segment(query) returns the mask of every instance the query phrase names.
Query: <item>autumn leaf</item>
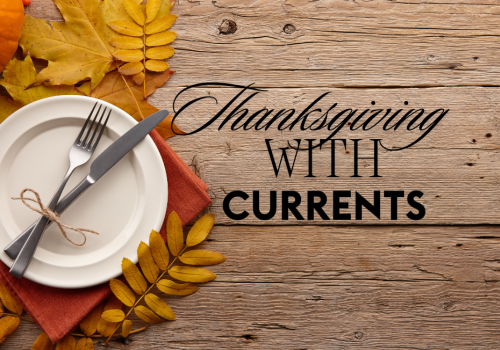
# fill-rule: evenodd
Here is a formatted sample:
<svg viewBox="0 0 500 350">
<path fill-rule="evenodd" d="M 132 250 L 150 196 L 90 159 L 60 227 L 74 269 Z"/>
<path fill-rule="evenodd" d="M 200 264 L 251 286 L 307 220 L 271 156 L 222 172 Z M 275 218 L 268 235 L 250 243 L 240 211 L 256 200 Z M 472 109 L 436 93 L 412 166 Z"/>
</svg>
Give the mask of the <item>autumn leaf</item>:
<svg viewBox="0 0 500 350">
<path fill-rule="evenodd" d="M 78 342 L 76 346 L 76 350 L 94 350 L 94 346 L 91 338 L 81 338 Z"/>
<path fill-rule="evenodd" d="M 34 350 L 53 350 L 54 346 L 50 340 L 46 333 L 41 333 L 37 338 L 33 344 L 31 349 Z"/>
<path fill-rule="evenodd" d="M 127 258 L 123 258 L 122 263 L 122 272 L 130 286 L 134 291 L 136 293 L 140 295 L 146 291 L 147 287 L 147 283 L 143 276 L 135 264 Z"/>
<path fill-rule="evenodd" d="M 106 337 L 111 335 L 117 326 L 117 322 L 109 322 L 102 317 L 102 314 L 101 318 L 98 323 L 97 328 L 98 333 Z M 103 311 L 105 312 L 111 310 L 121 309 L 122 303 L 115 295 L 111 295 L 106 304 Z"/>
<path fill-rule="evenodd" d="M 125 318 L 125 313 L 121 310 L 115 309 L 117 310 L 109 310 L 104 312 L 101 317 L 105 320 L 112 323 L 117 323 L 123 321 Z"/>
<path fill-rule="evenodd" d="M 138 86 L 133 82 L 133 78 L 129 76 L 123 76 L 117 71 L 111 71 L 92 92 L 90 96 L 106 101 L 120 108 L 128 113 L 138 121 L 142 121 L 142 116 L 146 117 L 158 111 L 159 110 L 142 99 L 143 93 L 142 86 Z M 146 92 L 147 96 L 151 95 L 155 90 L 166 82 L 174 72 L 172 71 L 167 71 L 161 74 L 152 76 L 148 74 L 146 77 Z M 171 124 L 173 116 L 167 116 L 156 129 L 164 139 L 180 134 L 184 133 L 174 125 L 172 132 Z M 134 100 L 130 98 L 130 92 L 134 96 Z"/>
<path fill-rule="evenodd" d="M 194 246 L 200 243 L 207 237 L 215 222 L 215 215 L 212 213 L 206 214 L 197 221 L 192 227 L 187 235 L 186 244 L 189 247 Z"/>
<path fill-rule="evenodd" d="M 21 305 L 11 294 L 7 289 L 4 284 L 0 282 L 0 297 L 3 304 L 8 310 L 18 315 L 22 315 L 23 309 Z"/>
<path fill-rule="evenodd" d="M 167 270 L 169 262 L 169 256 L 168 251 L 164 242 L 160 234 L 156 231 L 152 229 L 149 239 L 150 250 L 155 262 L 159 269 L 163 271 Z"/>
<path fill-rule="evenodd" d="M 110 286 L 111 290 L 116 297 L 124 304 L 128 306 L 133 306 L 135 302 L 135 297 L 134 293 L 130 290 L 130 288 L 121 281 L 116 279 L 111 279 L 110 282 Z"/>
<path fill-rule="evenodd" d="M 162 299 L 155 295 L 151 293 L 146 295 L 145 300 L 147 305 L 158 315 L 166 319 L 171 321 L 175 320 L 175 315 L 173 311 Z"/>
<path fill-rule="evenodd" d="M 80 328 L 85 335 L 90 337 L 91 336 L 97 331 L 97 326 L 99 321 L 101 317 L 103 307 L 103 303 L 101 302 L 82 320 L 80 324 Z"/>
<path fill-rule="evenodd" d="M 171 295 L 184 296 L 192 294 L 196 292 L 200 288 L 196 284 L 190 283 L 177 283 L 170 280 L 162 279 L 157 284 L 157 288 L 164 293 Z"/>
<path fill-rule="evenodd" d="M 168 272 L 170 276 L 181 281 L 185 282 L 200 283 L 204 283 L 212 280 L 217 276 L 212 272 L 203 268 L 192 267 L 188 266 L 173 266 Z"/>
<path fill-rule="evenodd" d="M 53 86 L 46 86 L 42 85 L 29 88 L 36 78 L 36 70 L 29 54 L 23 61 L 15 58 L 10 61 L 3 72 L 3 78 L 0 82 L 0 85 L 4 86 L 12 98 L 23 105 L 48 97 L 60 95 L 76 95 L 80 93 L 72 86 L 65 85 Z"/>
<path fill-rule="evenodd" d="M 122 336 L 125 338 L 129 335 L 131 330 L 132 324 L 133 323 L 129 320 L 125 320 L 122 325 Z"/>
<path fill-rule="evenodd" d="M 180 261 L 188 265 L 214 265 L 219 264 L 225 261 L 227 259 L 224 255 L 217 252 L 205 250 L 192 250 L 184 253 L 179 257 Z"/>
<path fill-rule="evenodd" d="M 1 123 L 8 117 L 13 113 L 23 106 L 23 105 L 6 96 L 0 95 L 0 104 L 3 108 L 0 108 L 0 123 Z"/>
<path fill-rule="evenodd" d="M 144 275 L 149 282 L 150 283 L 154 283 L 158 277 L 159 273 L 159 269 L 154 260 L 148 245 L 141 241 L 137 251 L 138 255 L 138 259 L 142 270 Z"/>
<path fill-rule="evenodd" d="M 75 350 L 76 344 L 76 343 L 75 339 L 70 335 L 61 340 L 57 343 L 56 350 Z"/>
<path fill-rule="evenodd" d="M 167 231 L 167 243 L 170 251 L 172 255 L 177 256 L 183 247 L 184 243 L 183 242 L 183 232 L 182 223 L 178 215 L 174 210 L 169 215 L 167 219 L 166 229 Z"/>
<path fill-rule="evenodd" d="M 143 305 L 139 305 L 134 310 L 137 316 L 143 320 L 148 323 L 162 323 L 162 320 L 150 310 L 144 306 Z"/>
<path fill-rule="evenodd" d="M 2 343 L 6 338 L 8 336 L 14 332 L 17 328 L 18 327 L 20 322 L 20 318 L 18 317 L 7 316 L 0 318 L 0 343 Z"/>
</svg>

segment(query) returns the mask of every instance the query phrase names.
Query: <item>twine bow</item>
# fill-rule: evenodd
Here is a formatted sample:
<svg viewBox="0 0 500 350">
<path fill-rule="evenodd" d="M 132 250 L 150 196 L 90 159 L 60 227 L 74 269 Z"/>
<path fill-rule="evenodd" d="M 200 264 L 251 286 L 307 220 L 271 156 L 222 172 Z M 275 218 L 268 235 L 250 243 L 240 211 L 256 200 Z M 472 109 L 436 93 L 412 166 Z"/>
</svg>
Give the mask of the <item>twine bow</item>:
<svg viewBox="0 0 500 350">
<path fill-rule="evenodd" d="M 85 232 L 99 235 L 99 233 L 95 231 L 87 229 L 74 227 L 69 225 L 63 224 L 60 220 L 60 216 L 42 204 L 39 194 L 35 191 L 26 187 L 21 193 L 19 197 L 12 197 L 13 200 L 21 200 L 25 206 L 38 213 L 46 217 L 57 224 L 60 230 L 63 235 L 68 241 L 74 245 L 79 246 L 83 246 L 86 242 L 86 237 Z M 83 243 L 77 243 L 71 240 L 67 235 L 64 228 L 72 230 L 81 234 L 84 239 Z M 24 197 L 25 192 L 29 192 L 33 193 L 36 199 L 28 198 Z M 34 207 L 26 202 L 29 201 L 39 204 L 40 210 Z"/>
</svg>

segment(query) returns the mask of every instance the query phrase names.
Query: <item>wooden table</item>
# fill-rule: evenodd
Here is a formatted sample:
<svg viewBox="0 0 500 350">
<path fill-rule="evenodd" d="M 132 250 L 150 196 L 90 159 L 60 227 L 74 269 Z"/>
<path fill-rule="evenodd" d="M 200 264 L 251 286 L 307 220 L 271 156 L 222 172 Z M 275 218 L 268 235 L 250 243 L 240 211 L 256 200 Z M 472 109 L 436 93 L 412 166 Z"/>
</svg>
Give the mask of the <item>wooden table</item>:
<svg viewBox="0 0 500 350">
<path fill-rule="evenodd" d="M 413 108 L 450 108 L 449 114 L 427 138 L 416 146 L 401 152 L 381 151 L 380 178 L 371 178 L 372 160 L 362 161 L 363 178 L 352 178 L 352 144 L 339 156 L 341 177 L 330 178 L 329 148 L 315 154 L 314 169 L 316 178 L 307 178 L 307 158 L 299 159 L 292 178 L 282 172 L 275 178 L 264 139 L 273 139 L 282 146 L 286 140 L 309 137 L 298 131 L 232 131 L 227 126 L 219 131 L 215 125 L 194 136 L 173 138 L 168 142 L 209 186 L 217 224 L 204 247 L 224 253 L 229 260 L 213 269 L 219 276 L 191 297 L 167 300 L 177 314 L 176 322 L 152 326 L 148 331 L 130 337 L 126 344 L 114 343 L 109 348 L 124 349 L 500 349 L 500 278 L 499 151 L 500 22 L 498 1 L 446 1 L 238 0 L 180 0 L 176 5 L 176 55 L 168 62 L 177 73 L 149 99 L 152 105 L 171 109 L 174 96 L 187 85 L 205 82 L 220 82 L 253 86 L 267 90 L 247 103 L 253 111 L 263 107 L 304 109 L 314 98 L 329 90 L 329 100 L 353 108 L 368 108 L 372 99 L 380 106 L 402 108 L 405 100 Z M 371 199 L 374 190 L 422 190 L 427 217 L 413 222 L 404 216 L 397 221 L 389 220 L 387 204 L 383 207 L 380 220 L 369 214 L 361 221 L 282 221 L 280 216 L 262 222 L 251 215 L 243 221 L 230 220 L 222 211 L 223 198 L 233 190 L 261 191 L 263 204 L 269 201 L 269 190 L 324 191 L 330 199 L 332 190 L 359 191 Z M 179 126 L 187 131 L 207 119 L 235 94 L 234 88 L 198 88 L 194 94 L 218 96 L 219 106 L 207 100 L 178 121 Z M 0 348 L 4 349 L 29 349 L 40 330 L 25 322 Z M 62 20 L 51 0 L 33 0 L 26 12 L 38 18 Z M 235 201 L 234 210 L 251 210 L 251 202 Z M 391 143 L 401 142 L 401 135 L 383 136 Z M 367 138 L 366 134 L 351 133 L 346 138 Z"/>
</svg>

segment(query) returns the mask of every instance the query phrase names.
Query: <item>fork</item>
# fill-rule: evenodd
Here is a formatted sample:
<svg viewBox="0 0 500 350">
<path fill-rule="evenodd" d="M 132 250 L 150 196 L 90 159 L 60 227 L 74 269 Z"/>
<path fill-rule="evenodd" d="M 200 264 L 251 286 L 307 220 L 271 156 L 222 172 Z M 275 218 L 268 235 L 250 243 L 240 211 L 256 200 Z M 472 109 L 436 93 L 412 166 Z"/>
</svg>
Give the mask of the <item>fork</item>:
<svg viewBox="0 0 500 350">
<path fill-rule="evenodd" d="M 47 208 L 53 211 L 68 181 L 75 169 L 84 164 L 90 159 L 98 144 L 111 114 L 111 108 L 103 124 L 101 124 L 108 107 L 104 108 L 97 123 L 96 122 L 101 110 L 102 106 L 101 104 L 92 120 L 93 113 L 99 102 L 96 102 L 71 148 L 69 154 L 69 158 L 70 162 L 69 167 L 61 183 L 52 198 Z M 11 257 L 16 257 L 15 261 L 11 268 L 10 273 L 15 276 L 21 278 L 32 259 L 33 255 L 20 254 L 25 248 L 22 242 L 18 242 L 15 240 L 5 248 L 6 253 Z M 31 232 L 30 236 L 39 237 L 36 241 L 35 245 L 37 245 L 46 228 L 49 219 L 42 215 Z M 86 128 L 90 121 L 90 127 Z"/>
</svg>

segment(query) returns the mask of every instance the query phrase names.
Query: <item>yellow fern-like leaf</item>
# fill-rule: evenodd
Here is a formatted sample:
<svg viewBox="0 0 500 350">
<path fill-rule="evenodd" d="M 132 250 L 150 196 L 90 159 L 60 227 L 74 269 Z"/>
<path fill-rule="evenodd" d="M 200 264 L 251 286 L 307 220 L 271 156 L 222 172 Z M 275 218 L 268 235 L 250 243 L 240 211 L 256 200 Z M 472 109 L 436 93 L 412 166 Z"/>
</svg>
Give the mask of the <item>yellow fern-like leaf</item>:
<svg viewBox="0 0 500 350">
<path fill-rule="evenodd" d="M 110 44 L 116 48 L 121 49 L 142 49 L 144 45 L 143 41 L 139 38 L 124 36 L 120 36 L 113 38 L 110 40 Z"/>
<path fill-rule="evenodd" d="M 168 272 L 170 276 L 174 278 L 184 282 L 199 283 L 204 283 L 213 280 L 217 275 L 207 269 L 188 266 L 173 266 Z"/>
<path fill-rule="evenodd" d="M 192 250 L 184 253 L 179 257 L 180 261 L 188 265 L 214 265 L 219 264 L 225 261 L 227 259 L 224 255 L 217 252 L 206 250 Z"/>
<path fill-rule="evenodd" d="M 149 244 L 152 255 L 156 263 L 160 270 L 164 271 L 167 269 L 169 262 L 169 256 L 168 251 L 164 242 L 160 234 L 157 231 L 153 230 L 152 231 L 149 238 Z"/>
<path fill-rule="evenodd" d="M 192 227 L 189 232 L 186 241 L 186 245 L 189 247 L 194 246 L 202 242 L 207 237 L 211 230 L 215 222 L 215 216 L 213 213 L 209 213 L 200 218 Z"/>
<path fill-rule="evenodd" d="M 114 309 L 116 310 L 108 310 L 102 313 L 101 317 L 105 320 L 109 322 L 116 323 L 123 321 L 125 318 L 125 314 L 122 310 L 118 309 Z"/>
<path fill-rule="evenodd" d="M 156 17 L 160 8 L 161 4 L 161 0 L 148 0 L 147 4 L 146 5 L 146 23 L 149 23 L 153 21 Z"/>
<path fill-rule="evenodd" d="M 6 338 L 8 336 L 14 332 L 17 328 L 18 327 L 20 322 L 20 318 L 18 317 L 9 316 L 5 316 L 1 318 L 0 319 L 0 343 L 2 343 Z"/>
<path fill-rule="evenodd" d="M 61 340 L 57 343 L 56 350 L 75 350 L 76 344 L 76 342 L 73 336 L 69 335 Z"/>
<path fill-rule="evenodd" d="M 145 62 L 145 66 L 149 71 L 158 72 L 162 72 L 166 71 L 169 67 L 169 66 L 166 62 L 158 60 L 148 60 Z"/>
<path fill-rule="evenodd" d="M 162 323 L 162 320 L 155 314 L 150 310 L 144 306 L 142 305 L 138 305 L 134 310 L 135 314 L 140 318 L 146 322 L 149 323 Z"/>
<path fill-rule="evenodd" d="M 134 75 L 138 73 L 143 71 L 144 67 L 142 62 L 134 62 L 130 63 L 127 63 L 121 66 L 120 67 L 118 71 L 122 74 L 125 75 Z"/>
<path fill-rule="evenodd" d="M 125 320 L 122 324 L 122 336 L 125 338 L 129 335 L 132 327 L 132 322 L 129 320 Z"/>
<path fill-rule="evenodd" d="M 175 49 L 169 46 L 160 46 L 158 47 L 153 47 L 147 50 L 146 53 L 146 57 L 150 59 L 155 59 L 159 60 L 166 59 L 170 58 L 175 53 Z"/>
<path fill-rule="evenodd" d="M 97 328 L 97 332 L 103 336 L 110 336 L 116 327 L 116 323 L 114 322 L 109 322 L 102 317 L 102 315 L 101 314 L 101 318 L 98 323 Z M 122 305 L 122 303 L 115 295 L 111 295 L 109 299 L 104 307 L 103 312 L 105 312 L 109 310 L 112 310 L 121 309 Z"/>
<path fill-rule="evenodd" d="M 140 85 L 144 82 L 145 78 L 145 74 L 142 72 L 140 72 L 133 76 L 132 80 L 136 85 Z"/>
<path fill-rule="evenodd" d="M 145 18 L 144 14 L 137 3 L 132 0 L 123 0 L 123 4 L 126 11 L 130 16 L 138 25 L 143 26 L 145 22 Z"/>
<path fill-rule="evenodd" d="M 139 62 L 143 60 L 144 56 L 143 51 L 139 50 L 118 50 L 113 54 L 115 58 L 124 62 Z"/>
<path fill-rule="evenodd" d="M 0 282 L 0 297 L 3 304 L 8 310 L 18 315 L 22 315 L 23 309 L 21 305 L 11 294 L 7 289 L 4 284 Z"/>
<path fill-rule="evenodd" d="M 166 319 L 171 321 L 175 320 L 175 315 L 173 311 L 162 299 L 155 295 L 151 293 L 150 293 L 145 296 L 145 298 L 146 304 L 158 315 Z"/>
<path fill-rule="evenodd" d="M 94 346 L 91 338 L 81 338 L 78 342 L 75 350 L 94 350 Z"/>
<path fill-rule="evenodd" d="M 143 276 L 135 264 L 127 258 L 123 258 L 122 263 L 122 271 L 127 281 L 132 289 L 138 294 L 142 294 L 146 291 L 147 287 L 147 283 Z"/>
<path fill-rule="evenodd" d="M 196 292 L 200 288 L 196 284 L 190 283 L 177 283 L 170 280 L 162 279 L 157 284 L 157 288 L 164 293 L 171 295 L 184 296 L 192 294 Z"/>
<path fill-rule="evenodd" d="M 103 303 L 101 302 L 82 320 L 80 324 L 80 328 L 85 335 L 89 337 L 93 335 L 97 330 L 97 326 L 99 321 L 100 320 L 103 308 Z"/>
<path fill-rule="evenodd" d="M 166 232 L 167 230 L 167 241 L 168 247 L 172 255 L 177 256 L 182 249 L 184 244 L 183 241 L 183 232 L 182 223 L 178 215 L 174 210 L 169 215 L 167 219 Z"/>
<path fill-rule="evenodd" d="M 162 32 L 170 28 L 174 23 L 177 17 L 176 15 L 167 15 L 156 19 L 147 25 L 146 24 L 146 29 L 145 31 L 147 35 L 150 35 Z"/>
<path fill-rule="evenodd" d="M 168 31 L 160 33 L 151 35 L 146 40 L 146 45 L 149 46 L 157 46 L 166 45 L 171 43 L 175 40 L 177 35 L 175 32 L 171 31 Z"/>
<path fill-rule="evenodd" d="M 111 279 L 110 282 L 110 286 L 111 290 L 116 297 L 124 304 L 130 307 L 134 305 L 135 301 L 135 297 L 134 293 L 130 290 L 130 288 L 121 281 L 116 279 Z"/>
<path fill-rule="evenodd" d="M 120 20 L 115 20 L 117 21 L 112 21 L 108 23 L 108 26 L 118 33 L 123 34 L 128 36 L 137 37 L 143 36 L 144 32 L 142 27 L 132 22 Z"/>
<path fill-rule="evenodd" d="M 159 269 L 155 262 L 151 253 L 150 248 L 147 244 L 141 241 L 138 248 L 137 252 L 140 265 L 146 279 L 151 283 L 155 282 L 159 275 Z"/>
<path fill-rule="evenodd" d="M 33 344 L 31 349 L 34 350 L 53 350 L 54 346 L 50 340 L 46 333 L 41 333 L 37 338 Z"/>
</svg>

